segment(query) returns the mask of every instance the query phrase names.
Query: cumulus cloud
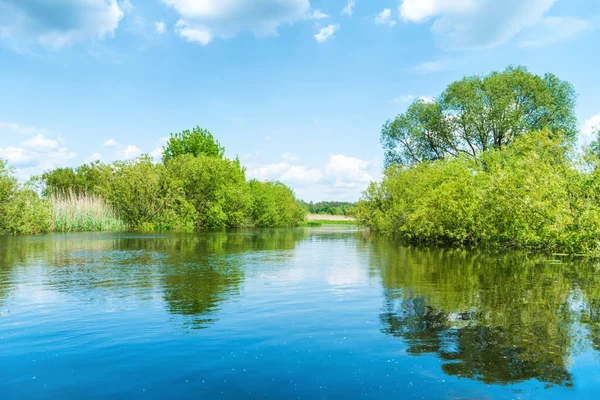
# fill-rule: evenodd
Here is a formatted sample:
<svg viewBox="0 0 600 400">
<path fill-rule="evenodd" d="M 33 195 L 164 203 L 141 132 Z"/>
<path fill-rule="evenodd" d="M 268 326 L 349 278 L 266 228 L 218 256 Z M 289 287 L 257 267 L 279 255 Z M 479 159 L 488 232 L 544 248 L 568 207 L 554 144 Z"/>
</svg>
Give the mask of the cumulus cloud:
<svg viewBox="0 0 600 400">
<path fill-rule="evenodd" d="M 312 169 L 305 166 L 293 165 L 286 162 L 280 163 L 259 165 L 261 164 L 256 164 L 248 166 L 247 173 L 249 177 L 264 181 L 271 180 L 278 180 L 287 183 L 298 184 L 315 183 L 321 180 L 323 176 L 321 171 L 317 169 Z"/>
<path fill-rule="evenodd" d="M 121 4 L 114 0 L 64 0 L 50 3 L 44 0 L 0 0 L 0 43 L 16 50 L 20 50 L 34 44 L 56 50 L 74 43 L 89 40 L 102 40 L 113 36 L 124 14 L 123 8 L 128 8 L 131 4 L 127 1 Z"/>
<path fill-rule="evenodd" d="M 386 8 L 376 16 L 375 21 L 378 24 L 383 25 L 387 25 L 391 27 L 392 27 L 397 24 L 395 20 L 391 19 L 391 9 L 387 8 Z"/>
<path fill-rule="evenodd" d="M 320 168 L 316 168 L 285 162 L 269 164 L 248 164 L 247 177 L 262 180 L 279 180 L 291 186 L 301 198 L 317 200 L 330 199 L 339 199 L 354 200 L 358 198 L 363 191 L 379 172 L 373 169 L 377 168 L 374 163 L 341 154 L 330 156 Z"/>
<path fill-rule="evenodd" d="M 113 139 L 109 139 L 104 142 L 103 147 L 118 147 L 119 145 L 117 141 Z"/>
<path fill-rule="evenodd" d="M 357 158 L 345 156 L 346 155 L 338 154 L 330 157 L 325 169 L 327 177 L 332 180 L 335 187 L 342 188 L 363 188 L 373 179 L 368 170 L 370 166 L 369 162 Z"/>
<path fill-rule="evenodd" d="M 353 0 L 347 0 L 347 4 L 346 5 L 342 11 L 342 14 L 349 16 L 352 16 L 354 11 L 355 5 L 355 1 Z"/>
<path fill-rule="evenodd" d="M 587 32 L 594 31 L 597 27 L 595 23 L 589 20 L 571 17 L 546 17 L 522 40 L 518 43 L 522 47 L 533 47 L 544 46 L 560 42 L 564 42 L 575 38 Z"/>
<path fill-rule="evenodd" d="M 45 138 L 43 134 L 40 134 L 36 136 L 22 142 L 21 144 L 25 147 L 35 151 L 50 151 L 55 150 L 59 148 L 59 141 L 63 142 L 61 138 L 55 139 Z"/>
<path fill-rule="evenodd" d="M 141 155 L 141 151 L 137 146 L 133 145 L 128 145 L 118 152 L 125 159 L 130 159 L 135 158 Z"/>
<path fill-rule="evenodd" d="M 0 159 L 6 160 L 9 164 L 17 166 L 25 165 L 29 164 L 34 161 L 37 155 L 36 153 L 27 150 L 23 148 L 18 148 L 10 146 L 4 148 L 0 148 Z"/>
<path fill-rule="evenodd" d="M 166 4 L 176 10 L 179 14 L 180 18 L 176 25 L 176 33 L 190 41 L 206 45 L 215 38 L 231 38 L 242 32 L 250 32 L 258 36 L 274 35 L 282 24 L 291 24 L 307 17 L 310 10 L 310 0 L 230 0 L 226 1 L 218 0 L 206 0 L 202 1 L 190 0 L 161 0 Z"/>
<path fill-rule="evenodd" d="M 446 49 L 457 50 L 461 49 L 488 48 L 504 43 L 523 30 L 537 24 L 552 6 L 556 0 L 507 0 L 503 1 L 491 0 L 402 0 L 399 12 L 401 19 L 408 22 L 421 23 L 432 20 L 431 30 L 440 46 Z"/>
<path fill-rule="evenodd" d="M 156 33 L 161 34 L 167 33 L 166 32 L 166 25 L 164 21 L 155 21 L 154 24 Z"/>
<path fill-rule="evenodd" d="M 338 31 L 340 26 L 336 24 L 336 25 L 331 24 L 326 27 L 322 28 L 318 33 L 314 35 L 315 39 L 320 43 L 325 42 L 331 38 L 332 38 L 336 31 Z"/>
<path fill-rule="evenodd" d="M 76 153 L 69 151 L 60 137 L 54 139 L 45 137 L 43 133 L 29 139 L 22 140 L 18 146 L 9 146 L 4 148 L 0 148 L 0 158 L 7 160 L 9 164 L 16 166 L 18 175 L 22 179 L 27 179 L 30 175 L 38 174 L 44 171 L 67 165 L 72 159 L 76 157 Z"/>
</svg>

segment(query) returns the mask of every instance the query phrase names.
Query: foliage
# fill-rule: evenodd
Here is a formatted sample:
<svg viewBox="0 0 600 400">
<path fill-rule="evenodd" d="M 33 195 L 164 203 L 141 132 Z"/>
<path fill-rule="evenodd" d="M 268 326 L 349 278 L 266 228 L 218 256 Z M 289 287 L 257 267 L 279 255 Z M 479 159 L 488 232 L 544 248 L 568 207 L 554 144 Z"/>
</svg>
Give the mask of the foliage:
<svg viewBox="0 0 600 400">
<path fill-rule="evenodd" d="M 313 214 L 317 214 L 338 215 L 350 216 L 354 215 L 355 203 L 346 202 L 330 201 L 324 201 L 322 202 L 315 202 L 317 203 L 309 202 L 310 203 L 303 202 L 303 205 L 307 208 L 309 213 Z"/>
<path fill-rule="evenodd" d="M 249 184 L 252 198 L 250 213 L 254 225 L 260 227 L 267 227 L 272 226 L 285 227 L 298 226 L 305 218 L 306 211 L 300 202 L 297 201 L 292 190 L 280 182 L 262 182 L 255 180 L 251 180 Z"/>
<path fill-rule="evenodd" d="M 358 223 L 376 232 L 417 243 L 484 245 L 589 253 L 600 251 L 600 210 L 598 206 L 600 182 L 598 172 L 590 173 L 571 157 L 565 139 L 549 130 L 519 136 L 511 146 L 492 150 L 476 160 L 466 156 L 420 163 L 414 166 L 392 166 L 386 171 L 383 182 L 371 184 L 357 208 Z"/>
<path fill-rule="evenodd" d="M 381 139 L 386 155 L 386 165 L 400 164 L 411 165 L 426 161 L 440 160 L 450 156 L 465 155 L 475 157 L 492 149 L 501 149 L 525 133 L 548 128 L 552 133 L 573 141 L 577 134 L 577 121 L 575 115 L 576 96 L 572 85 L 551 74 L 540 76 L 530 73 L 523 67 L 508 67 L 504 72 L 493 72 L 485 76 L 473 76 L 451 83 L 437 100 L 431 102 L 420 99 L 415 101 L 406 112 L 385 123 L 382 129 Z"/>
<path fill-rule="evenodd" d="M 180 133 L 172 134 L 163 150 L 163 159 L 165 162 L 182 155 L 188 155 L 196 156 L 205 155 L 205 156 L 222 158 L 224 154 L 224 149 L 208 130 L 197 127 L 191 131 L 185 130 Z"/>
<path fill-rule="evenodd" d="M 107 166 L 98 162 L 87 164 L 74 168 L 58 168 L 44 173 L 40 176 L 34 177 L 32 180 L 37 184 L 42 187 L 42 193 L 46 198 L 55 195 L 63 195 L 67 196 L 74 195 L 90 194 L 95 193 L 96 188 L 105 180 L 110 172 Z"/>
<path fill-rule="evenodd" d="M 122 231 L 126 230 L 127 226 L 117 215 L 113 208 L 98 196 L 86 194 L 78 194 L 74 192 L 62 195 L 54 195 L 49 198 L 53 209 L 53 220 L 52 231 L 57 232 L 74 232 L 97 231 Z"/>
<path fill-rule="evenodd" d="M 115 219 L 115 228 L 119 226 L 117 221 L 122 220 L 128 229 L 147 231 L 158 230 L 192 231 L 207 228 L 225 228 L 251 226 L 271 227 L 296 226 L 303 221 L 306 211 L 297 201 L 291 189 L 281 183 L 261 183 L 256 181 L 248 182 L 245 176 L 245 170 L 238 160 L 202 155 L 185 154 L 159 164 L 153 162 L 149 156 L 143 156 L 134 160 L 120 161 L 110 165 L 98 163 L 88 165 L 85 170 L 81 167 L 68 171 L 62 170 L 58 173 L 50 172 L 37 179 L 44 193 L 64 193 L 50 196 L 70 203 L 69 197 L 84 197 L 102 201 L 119 216 L 119 220 Z M 81 194 L 77 190 L 65 193 L 69 188 L 68 184 L 58 186 L 56 178 L 84 170 L 86 176 L 102 176 Z M 80 209 L 82 215 L 62 218 L 54 222 L 58 230 L 70 230 L 76 225 L 85 230 L 84 226 L 95 226 L 104 230 L 98 219 L 88 219 L 86 212 Z M 74 180 L 76 186 L 80 180 Z"/>
<path fill-rule="evenodd" d="M 48 232 L 50 230 L 52 215 L 50 203 L 46 200 L 42 199 L 32 190 L 19 184 L 12 174 L 12 172 L 6 165 L 4 161 L 0 160 L 0 234 L 36 234 Z"/>
</svg>

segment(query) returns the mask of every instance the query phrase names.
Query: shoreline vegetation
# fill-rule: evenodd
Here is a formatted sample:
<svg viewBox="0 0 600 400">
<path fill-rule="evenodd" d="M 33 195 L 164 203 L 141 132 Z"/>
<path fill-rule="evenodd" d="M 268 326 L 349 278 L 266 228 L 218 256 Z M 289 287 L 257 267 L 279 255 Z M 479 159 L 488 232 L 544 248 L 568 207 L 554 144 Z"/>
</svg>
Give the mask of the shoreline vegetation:
<svg viewBox="0 0 600 400">
<path fill-rule="evenodd" d="M 304 222 L 307 211 L 291 189 L 280 182 L 264 182 L 246 179 L 246 171 L 239 160 L 224 157 L 224 149 L 207 130 L 197 128 L 172 135 L 165 147 L 162 162 L 155 162 L 148 154 L 133 160 L 105 164 L 99 161 L 74 168 L 60 168 L 46 172 L 24 184 L 18 183 L 13 170 L 0 159 L 0 234 L 16 235 L 55 232 L 116 231 L 194 231 L 204 229 L 250 227 L 298 227 Z"/>
<path fill-rule="evenodd" d="M 58 168 L 33 178 L 25 184 L 19 184 L 10 168 L 0 159 L 0 234 L 30 234 L 106 230 L 163 231 L 193 231 L 211 228 L 318 226 L 324 224 L 356 225 L 371 233 L 411 244 L 512 249 L 576 255 L 600 256 L 600 143 L 598 139 L 582 148 L 578 145 L 579 127 L 575 112 L 577 95 L 572 85 L 549 73 L 541 76 L 531 73 L 524 67 L 511 67 L 482 76 L 469 76 L 452 83 L 435 99 L 421 98 L 413 102 L 406 111 L 382 125 L 381 141 L 385 154 L 384 173 L 381 182 L 372 182 L 358 203 L 330 202 L 308 203 L 298 200 L 292 190 L 282 183 L 248 180 L 239 160 L 224 157 L 225 150 L 208 130 L 197 128 L 172 135 L 164 148 L 162 162 L 155 162 L 148 154 L 133 160 L 105 164 L 99 161 L 74 168 Z"/>
<path fill-rule="evenodd" d="M 410 244 L 519 249 L 552 253 L 600 255 L 600 148 L 598 140 L 582 149 L 578 147 L 579 128 L 575 114 L 576 96 L 573 86 L 551 74 L 536 76 L 523 67 L 510 67 L 503 71 L 481 76 L 471 76 L 450 84 L 436 100 L 416 100 L 404 113 L 384 124 L 380 138 L 386 154 L 385 171 L 381 182 L 371 184 L 357 205 L 356 214 L 358 225 L 376 234 L 401 240 Z"/>
</svg>

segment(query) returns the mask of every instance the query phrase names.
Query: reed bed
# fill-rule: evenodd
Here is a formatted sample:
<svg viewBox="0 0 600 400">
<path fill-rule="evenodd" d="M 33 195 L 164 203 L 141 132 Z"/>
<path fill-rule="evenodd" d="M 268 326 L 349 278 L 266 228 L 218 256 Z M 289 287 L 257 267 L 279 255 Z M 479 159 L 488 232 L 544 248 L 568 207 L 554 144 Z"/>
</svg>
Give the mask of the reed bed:
<svg viewBox="0 0 600 400">
<path fill-rule="evenodd" d="M 53 225 L 52 230 L 56 232 L 80 232 L 103 231 L 121 231 L 126 230 L 127 226 L 118 216 L 114 209 L 101 198 L 93 195 L 68 193 L 63 195 L 57 195 L 50 197 L 53 208 Z"/>
</svg>

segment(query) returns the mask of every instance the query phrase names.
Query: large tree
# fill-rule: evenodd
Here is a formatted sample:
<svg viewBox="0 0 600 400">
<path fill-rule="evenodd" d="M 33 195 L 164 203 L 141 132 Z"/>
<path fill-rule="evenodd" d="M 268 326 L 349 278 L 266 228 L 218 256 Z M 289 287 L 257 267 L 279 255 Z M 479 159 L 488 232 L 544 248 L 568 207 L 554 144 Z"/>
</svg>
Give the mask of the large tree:
<svg viewBox="0 0 600 400">
<path fill-rule="evenodd" d="M 540 76 L 531 73 L 524 67 L 509 67 L 502 72 L 494 72 L 485 76 L 470 76 L 450 84 L 435 101 L 417 100 L 402 114 L 384 124 L 381 139 L 386 155 L 386 165 L 397 164 L 409 165 L 463 154 L 476 157 L 482 152 L 508 145 L 518 136 L 528 132 L 549 128 L 553 133 L 563 135 L 568 140 L 574 140 L 577 134 L 577 121 L 575 115 L 576 96 L 573 86 L 552 74 Z"/>
<path fill-rule="evenodd" d="M 180 133 L 172 134 L 163 150 L 163 160 L 167 161 L 181 155 L 190 154 L 196 157 L 200 155 L 222 158 L 224 154 L 224 149 L 208 130 L 197 127 L 191 131 L 185 130 Z"/>
</svg>

